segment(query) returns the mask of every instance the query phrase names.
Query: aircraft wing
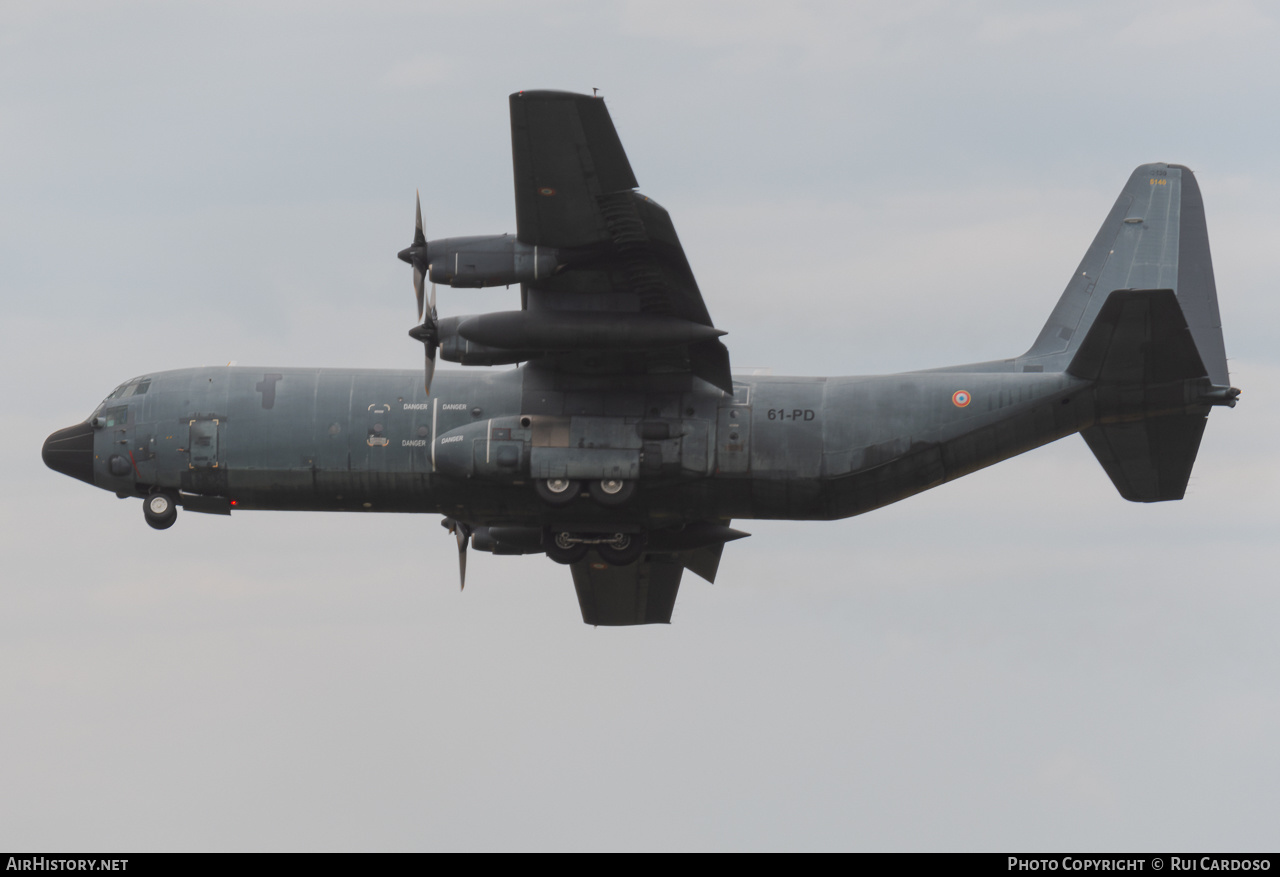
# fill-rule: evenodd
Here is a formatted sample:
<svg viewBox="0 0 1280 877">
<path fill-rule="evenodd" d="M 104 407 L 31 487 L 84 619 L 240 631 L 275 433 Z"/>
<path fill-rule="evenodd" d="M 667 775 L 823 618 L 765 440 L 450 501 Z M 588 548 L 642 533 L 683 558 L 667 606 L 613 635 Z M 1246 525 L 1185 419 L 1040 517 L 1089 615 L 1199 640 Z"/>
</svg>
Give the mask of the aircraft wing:
<svg viewBox="0 0 1280 877">
<path fill-rule="evenodd" d="M 670 622 L 684 567 L 674 560 L 645 560 L 625 566 L 613 566 L 591 559 L 570 565 L 584 623 L 601 626 L 621 626 Z"/>
<path fill-rule="evenodd" d="M 522 300 L 526 311 L 583 311 L 616 313 L 621 320 L 633 314 L 674 317 L 707 327 L 714 326 L 668 213 L 660 205 L 635 190 L 638 184 L 602 98 L 555 91 L 524 91 L 510 97 L 517 232 L 520 242 L 559 250 L 566 264 L 549 278 L 523 285 Z M 627 374 L 690 372 L 732 393 L 727 348 L 716 338 L 657 348 L 640 353 L 552 357 L 558 371 Z"/>
<path fill-rule="evenodd" d="M 600 561 L 593 553 L 587 559 L 570 565 L 584 623 L 600 626 L 619 626 L 660 623 L 669 623 L 683 573 L 686 568 L 710 582 L 714 582 L 723 550 L 723 542 L 689 550 L 647 553 L 639 562 L 623 566 L 611 566 Z"/>
</svg>

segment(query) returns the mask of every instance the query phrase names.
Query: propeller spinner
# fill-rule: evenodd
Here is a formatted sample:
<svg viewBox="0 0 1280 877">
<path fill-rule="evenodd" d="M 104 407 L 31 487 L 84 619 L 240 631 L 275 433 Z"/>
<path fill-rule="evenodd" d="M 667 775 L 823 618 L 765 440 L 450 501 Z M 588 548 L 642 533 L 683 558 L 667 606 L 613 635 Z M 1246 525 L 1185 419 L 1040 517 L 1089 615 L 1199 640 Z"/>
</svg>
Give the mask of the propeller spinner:
<svg viewBox="0 0 1280 877">
<path fill-rule="evenodd" d="M 435 284 L 432 285 L 429 307 L 424 314 L 425 280 L 430 270 L 428 246 L 425 237 L 421 211 L 420 194 L 416 194 L 416 228 L 412 245 L 398 253 L 399 258 L 413 267 L 413 282 L 419 317 L 421 324 L 413 327 L 408 334 L 425 345 L 424 390 L 429 395 L 435 368 L 435 361 L 440 339 L 436 305 Z"/>
</svg>

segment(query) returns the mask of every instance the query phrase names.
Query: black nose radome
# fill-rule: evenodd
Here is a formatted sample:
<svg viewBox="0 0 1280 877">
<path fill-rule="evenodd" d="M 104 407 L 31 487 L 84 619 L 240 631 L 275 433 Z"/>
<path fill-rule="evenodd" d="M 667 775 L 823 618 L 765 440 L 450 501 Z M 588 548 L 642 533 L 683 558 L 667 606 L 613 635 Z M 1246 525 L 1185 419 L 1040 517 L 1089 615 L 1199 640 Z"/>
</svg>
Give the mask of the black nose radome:
<svg viewBox="0 0 1280 877">
<path fill-rule="evenodd" d="M 47 438 L 42 449 L 42 457 L 47 467 L 93 485 L 94 428 L 87 422 L 56 431 Z"/>
</svg>

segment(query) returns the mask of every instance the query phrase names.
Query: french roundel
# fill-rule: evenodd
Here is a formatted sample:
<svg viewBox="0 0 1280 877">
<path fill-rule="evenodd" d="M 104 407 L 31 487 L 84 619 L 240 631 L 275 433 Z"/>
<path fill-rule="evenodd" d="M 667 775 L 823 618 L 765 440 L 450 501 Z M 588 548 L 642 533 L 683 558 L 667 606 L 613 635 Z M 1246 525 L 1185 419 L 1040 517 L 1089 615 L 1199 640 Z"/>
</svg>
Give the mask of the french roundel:
<svg viewBox="0 0 1280 877">
<path fill-rule="evenodd" d="M 971 395 L 968 391 L 958 390 L 952 395 L 952 401 L 955 406 L 962 408 L 968 406 L 971 400 Z"/>
</svg>

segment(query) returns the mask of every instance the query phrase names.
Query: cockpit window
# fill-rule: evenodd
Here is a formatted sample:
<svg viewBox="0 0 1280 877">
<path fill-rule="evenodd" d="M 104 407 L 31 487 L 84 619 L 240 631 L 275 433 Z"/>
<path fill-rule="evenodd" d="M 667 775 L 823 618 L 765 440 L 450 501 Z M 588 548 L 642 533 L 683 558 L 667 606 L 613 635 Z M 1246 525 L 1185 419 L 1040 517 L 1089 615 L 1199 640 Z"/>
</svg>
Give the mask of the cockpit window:
<svg viewBox="0 0 1280 877">
<path fill-rule="evenodd" d="M 125 398 L 132 396 L 145 394 L 148 390 L 151 382 L 149 377 L 131 381 L 118 387 L 107 399 L 111 400 Z"/>
<path fill-rule="evenodd" d="M 105 409 L 102 415 L 105 427 L 122 426 L 127 424 L 128 411 L 127 407 L 123 406 Z"/>
</svg>

